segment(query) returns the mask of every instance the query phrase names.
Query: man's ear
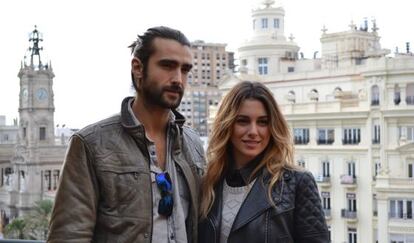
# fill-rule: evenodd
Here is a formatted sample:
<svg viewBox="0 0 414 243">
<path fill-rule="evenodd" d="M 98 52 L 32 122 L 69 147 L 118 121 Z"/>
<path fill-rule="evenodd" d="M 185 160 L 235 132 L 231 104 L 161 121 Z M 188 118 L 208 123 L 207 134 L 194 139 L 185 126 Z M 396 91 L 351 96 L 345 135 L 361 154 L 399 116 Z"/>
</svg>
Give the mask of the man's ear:
<svg viewBox="0 0 414 243">
<path fill-rule="evenodd" d="M 134 77 L 135 82 L 136 81 L 140 80 L 143 76 L 143 65 L 141 61 L 136 57 L 134 57 L 131 62 L 131 71 Z"/>
</svg>

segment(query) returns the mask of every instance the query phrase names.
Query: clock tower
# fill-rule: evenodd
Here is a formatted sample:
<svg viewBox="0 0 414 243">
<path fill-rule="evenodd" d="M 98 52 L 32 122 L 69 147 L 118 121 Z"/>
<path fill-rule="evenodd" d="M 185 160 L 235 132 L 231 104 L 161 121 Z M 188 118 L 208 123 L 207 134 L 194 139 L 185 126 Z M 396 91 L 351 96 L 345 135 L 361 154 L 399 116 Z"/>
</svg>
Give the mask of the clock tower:
<svg viewBox="0 0 414 243">
<path fill-rule="evenodd" d="M 45 145 L 53 145 L 55 137 L 54 134 L 54 111 L 53 88 L 52 90 L 54 74 L 50 63 L 44 63 L 41 57 L 43 49 L 40 45 L 43 40 L 42 34 L 37 30 L 35 25 L 35 29 L 30 33 L 29 40 L 28 56 L 26 55 L 22 63 L 21 68 L 18 74 L 20 81 L 19 109 L 20 125 L 20 143 L 29 147 L 33 147 Z"/>
</svg>

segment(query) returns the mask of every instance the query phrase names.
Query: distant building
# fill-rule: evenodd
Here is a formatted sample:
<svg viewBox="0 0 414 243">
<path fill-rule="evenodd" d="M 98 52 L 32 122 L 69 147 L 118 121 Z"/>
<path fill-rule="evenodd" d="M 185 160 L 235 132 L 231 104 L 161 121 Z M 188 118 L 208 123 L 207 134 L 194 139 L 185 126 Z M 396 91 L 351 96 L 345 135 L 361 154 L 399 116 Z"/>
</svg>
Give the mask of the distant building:
<svg viewBox="0 0 414 243">
<path fill-rule="evenodd" d="M 70 132 L 66 132 L 57 139 L 55 138 L 53 81 L 54 75 L 51 64 L 42 62 L 41 55 L 43 48 L 39 45 L 43 38 L 36 28 L 30 35 L 29 60 L 24 59 L 18 74 L 20 81 L 19 106 L 19 120 L 15 119 L 12 126 L 6 125 L 5 116 L 0 116 L 0 167 L 1 171 L 0 184 L 0 202 L 1 222 L 3 226 L 13 218 L 24 214 L 33 207 L 35 202 L 44 199 L 53 199 L 59 182 L 60 171 L 67 146 L 67 138 Z"/>
<path fill-rule="evenodd" d="M 260 81 L 272 90 L 290 125 L 295 143 L 295 157 L 297 164 L 304 167 L 313 173 L 318 184 L 325 214 L 331 233 L 332 243 L 397 243 L 414 242 L 414 57 L 408 46 L 405 53 L 395 53 L 394 57 L 387 56 L 391 51 L 381 48 L 377 25 L 374 19 L 370 27 L 366 20 L 359 29 L 355 24 L 351 23 L 348 30 L 337 33 L 328 33 L 327 29 L 323 28 L 321 38 L 321 57 L 317 58 L 317 52 L 309 59 L 297 54 L 300 49 L 292 37 L 286 38 L 284 34 L 284 8 L 274 6 L 274 1 L 265 0 L 262 7 L 252 11 L 252 23 L 254 35 L 238 49 L 241 67 L 240 72 L 226 78 L 220 86 L 221 91 L 226 92 L 237 83 L 243 80 Z"/>
<path fill-rule="evenodd" d="M 225 50 L 226 44 L 206 43 L 202 41 L 196 41 L 191 43 L 192 47 L 191 50 L 194 58 L 192 70 L 188 80 L 188 85 L 180 106 L 178 110 L 186 116 L 187 124 L 195 128 L 201 136 L 207 136 L 209 132 L 208 119 L 210 106 L 217 106 L 221 96 L 218 85 L 226 74 L 234 72 L 234 56 L 232 52 L 228 52 Z"/>
</svg>

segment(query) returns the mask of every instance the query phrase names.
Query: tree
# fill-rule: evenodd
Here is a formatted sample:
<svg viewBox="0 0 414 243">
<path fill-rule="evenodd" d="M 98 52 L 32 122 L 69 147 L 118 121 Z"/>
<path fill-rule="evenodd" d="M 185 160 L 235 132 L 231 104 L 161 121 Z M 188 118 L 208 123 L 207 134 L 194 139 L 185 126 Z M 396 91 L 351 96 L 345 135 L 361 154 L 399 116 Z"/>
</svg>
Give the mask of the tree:
<svg viewBox="0 0 414 243">
<path fill-rule="evenodd" d="M 10 222 L 5 228 L 5 234 L 6 238 L 12 238 L 25 239 L 25 234 L 24 234 L 26 226 L 26 223 L 24 219 L 20 218 L 16 218 Z"/>
<path fill-rule="evenodd" d="M 48 231 L 48 226 L 53 206 L 53 201 L 49 200 L 43 200 L 36 202 L 33 211 L 28 214 L 25 218 L 26 224 L 27 222 L 26 232 L 30 239 L 43 240 L 47 239 Z"/>
<path fill-rule="evenodd" d="M 35 207 L 27 214 L 23 217 L 20 217 L 13 220 L 5 227 L 5 237 L 11 239 L 16 238 L 20 239 L 43 240 L 47 239 L 48 231 L 48 226 L 53 206 L 53 201 L 49 200 L 42 200 L 35 203 Z"/>
</svg>

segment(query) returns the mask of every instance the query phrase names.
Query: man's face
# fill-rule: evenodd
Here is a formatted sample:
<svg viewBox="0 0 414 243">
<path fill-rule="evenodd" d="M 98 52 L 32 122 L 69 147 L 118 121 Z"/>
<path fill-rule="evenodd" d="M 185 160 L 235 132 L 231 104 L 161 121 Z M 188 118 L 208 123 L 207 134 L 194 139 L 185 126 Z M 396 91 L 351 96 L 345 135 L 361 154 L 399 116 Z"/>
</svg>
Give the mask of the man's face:
<svg viewBox="0 0 414 243">
<path fill-rule="evenodd" d="M 142 82 L 138 82 L 138 95 L 142 97 L 144 101 L 147 105 L 154 105 L 162 108 L 171 109 L 178 107 L 181 101 L 185 87 L 187 83 L 188 74 L 192 67 L 192 55 L 189 47 L 185 46 L 174 40 L 159 38 L 154 38 L 153 43 L 154 53 L 149 58 L 146 70 L 147 72 L 145 80 L 144 78 L 142 63 L 138 59 L 134 58 L 132 62 L 132 70 L 136 81 L 138 76 L 143 79 Z"/>
</svg>

